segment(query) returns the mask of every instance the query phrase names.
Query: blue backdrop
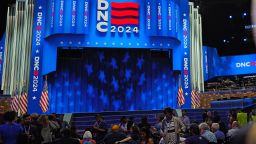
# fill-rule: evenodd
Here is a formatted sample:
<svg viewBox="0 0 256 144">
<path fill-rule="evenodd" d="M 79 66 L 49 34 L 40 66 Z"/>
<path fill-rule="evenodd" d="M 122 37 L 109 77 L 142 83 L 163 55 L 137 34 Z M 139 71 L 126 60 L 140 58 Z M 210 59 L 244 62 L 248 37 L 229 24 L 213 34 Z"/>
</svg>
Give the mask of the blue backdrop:
<svg viewBox="0 0 256 144">
<path fill-rule="evenodd" d="M 176 107 L 176 99 L 178 83 L 178 76 L 174 74 L 171 68 L 171 60 L 169 57 L 168 51 L 159 56 L 156 52 L 148 50 L 141 50 L 137 49 L 133 50 L 107 49 L 88 49 L 83 51 L 83 57 L 79 58 L 58 58 L 58 62 L 57 71 L 49 75 L 50 112 L 64 113 L 65 112 L 88 112 L 111 111 L 144 110 L 158 110 L 168 106 Z"/>
</svg>

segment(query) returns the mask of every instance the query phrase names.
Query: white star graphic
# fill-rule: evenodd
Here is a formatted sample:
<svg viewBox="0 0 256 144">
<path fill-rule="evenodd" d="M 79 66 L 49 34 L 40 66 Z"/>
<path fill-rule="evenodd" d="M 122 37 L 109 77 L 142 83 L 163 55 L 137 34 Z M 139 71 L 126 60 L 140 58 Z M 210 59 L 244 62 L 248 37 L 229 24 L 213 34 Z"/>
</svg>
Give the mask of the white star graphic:
<svg viewBox="0 0 256 144">
<path fill-rule="evenodd" d="M 160 46 L 163 46 L 162 42 L 161 44 L 160 42 Z"/>
<path fill-rule="evenodd" d="M 104 43 L 105 47 L 107 44 L 105 41 Z"/>
<path fill-rule="evenodd" d="M 120 43 L 121 46 L 125 44 L 124 43 Z"/>
<path fill-rule="evenodd" d="M 69 41 L 69 44 L 72 44 L 72 41 Z"/>
<path fill-rule="evenodd" d="M 153 46 L 155 46 L 154 42 L 152 45 Z"/>
<path fill-rule="evenodd" d="M 184 12 L 183 16 L 186 17 L 186 14 Z"/>
<path fill-rule="evenodd" d="M 35 96 L 31 98 L 34 100 L 36 100 L 37 97 Z"/>
<path fill-rule="evenodd" d="M 79 40 L 78 44 L 80 45 L 81 43 Z"/>
<path fill-rule="evenodd" d="M 115 45 L 115 43 L 112 43 L 112 45 Z"/>
<path fill-rule="evenodd" d="M 146 43 L 143 45 L 147 46 L 149 44 Z"/>
<path fill-rule="evenodd" d="M 187 91 L 185 94 L 186 95 L 188 95 Z"/>
<path fill-rule="evenodd" d="M 60 44 L 63 44 L 65 42 L 61 41 Z"/>
<path fill-rule="evenodd" d="M 36 51 L 37 55 L 39 52 L 38 48 Z"/>
<path fill-rule="evenodd" d="M 127 44 L 130 46 L 131 44 L 132 43 Z"/>
<path fill-rule="evenodd" d="M 95 42 L 96 45 L 98 45 L 98 42 Z"/>
<path fill-rule="evenodd" d="M 0 48 L 3 49 L 3 47 Z"/>
<path fill-rule="evenodd" d="M 42 9 L 42 6 L 39 6 L 39 9 Z"/>
<path fill-rule="evenodd" d="M 170 47 L 170 44 L 168 42 L 167 46 Z"/>
<path fill-rule="evenodd" d="M 137 43 L 137 47 L 138 46 L 141 44 Z"/>
<path fill-rule="evenodd" d="M 87 45 L 91 44 L 89 43 L 91 42 L 86 42 Z"/>
<path fill-rule="evenodd" d="M 184 52 L 185 55 L 187 55 L 187 52 Z"/>
</svg>

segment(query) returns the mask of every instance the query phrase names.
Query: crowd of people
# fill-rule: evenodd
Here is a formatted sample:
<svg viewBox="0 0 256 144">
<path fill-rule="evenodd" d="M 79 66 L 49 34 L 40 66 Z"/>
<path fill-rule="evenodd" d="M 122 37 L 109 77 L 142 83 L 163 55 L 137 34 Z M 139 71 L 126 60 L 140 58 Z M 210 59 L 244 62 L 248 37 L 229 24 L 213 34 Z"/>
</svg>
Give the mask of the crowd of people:
<svg viewBox="0 0 256 144">
<path fill-rule="evenodd" d="M 187 144 L 256 144 L 256 140 L 255 136 L 256 132 L 256 126 L 253 122 L 241 128 L 234 113 L 230 113 L 230 125 L 222 122 L 217 112 L 205 112 L 203 115 L 203 123 L 198 123 L 194 122 L 186 115 L 186 111 L 182 111 L 182 116 L 178 118 L 171 108 L 167 108 L 162 112 L 164 113 L 157 116 L 157 121 L 155 125 L 151 125 L 148 121 L 147 117 L 142 117 L 140 123 L 136 123 L 132 117 L 128 118 L 123 116 L 118 124 L 112 124 L 110 128 L 108 126 L 101 115 L 96 115 L 96 120 L 93 126 L 84 130 L 84 133 L 81 137 L 77 132 L 76 128 L 64 121 L 61 117 L 57 118 L 55 114 L 38 116 L 37 114 L 27 115 L 17 118 L 16 112 L 12 111 L 7 112 L 3 115 L 4 123 L 0 127 L 0 144 L 96 144 L 118 144 L 122 143 L 131 144 L 180 144 L 178 143 Z"/>
</svg>

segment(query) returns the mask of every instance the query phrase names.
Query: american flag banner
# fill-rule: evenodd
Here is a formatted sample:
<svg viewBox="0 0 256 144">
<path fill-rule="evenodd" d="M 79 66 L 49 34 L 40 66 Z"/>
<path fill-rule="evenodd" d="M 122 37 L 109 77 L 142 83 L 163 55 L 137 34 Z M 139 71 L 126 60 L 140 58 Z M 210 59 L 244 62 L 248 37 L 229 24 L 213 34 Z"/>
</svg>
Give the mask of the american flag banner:
<svg viewBox="0 0 256 144">
<path fill-rule="evenodd" d="M 11 105 L 11 109 L 16 112 L 20 111 L 19 110 L 19 94 L 18 87 L 16 87 L 14 92 L 13 93 L 14 98 L 12 100 Z"/>
<path fill-rule="evenodd" d="M 179 86 L 178 95 L 178 103 L 179 107 L 180 107 L 185 104 L 185 100 L 183 91 L 182 86 Z"/>
<path fill-rule="evenodd" d="M 26 87 L 24 86 L 23 86 L 20 99 L 20 110 L 21 114 L 23 114 L 27 113 L 28 105 L 28 95 L 26 91 Z"/>
<path fill-rule="evenodd" d="M 111 11 L 111 24 L 114 25 L 139 25 L 139 4 L 135 2 L 112 2 L 111 5 L 112 10 Z"/>
<path fill-rule="evenodd" d="M 42 93 L 39 104 L 42 111 L 42 112 L 46 113 L 48 111 L 49 107 L 49 102 L 48 91 L 47 78 L 46 78 L 44 83 L 44 87 Z"/>
<path fill-rule="evenodd" d="M 197 89 L 193 89 L 191 93 L 191 99 L 192 107 L 195 108 L 199 108 L 200 106 L 200 96 Z"/>
</svg>

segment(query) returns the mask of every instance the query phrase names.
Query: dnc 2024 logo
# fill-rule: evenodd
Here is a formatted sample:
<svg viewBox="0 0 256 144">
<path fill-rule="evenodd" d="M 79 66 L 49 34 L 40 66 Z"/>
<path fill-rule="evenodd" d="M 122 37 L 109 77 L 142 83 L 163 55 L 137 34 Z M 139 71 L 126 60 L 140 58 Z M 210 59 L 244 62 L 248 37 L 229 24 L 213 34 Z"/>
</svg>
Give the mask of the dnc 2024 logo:
<svg viewBox="0 0 256 144">
<path fill-rule="evenodd" d="M 97 7 L 97 22 L 96 29 L 100 32 L 105 33 L 109 31 L 109 27 L 111 29 L 111 33 L 117 33 L 115 32 L 122 33 L 139 33 L 139 4 L 136 2 L 113 2 L 109 3 L 108 1 L 104 0 L 98 0 Z M 111 13 L 109 18 L 109 9 L 111 6 Z"/>
</svg>

